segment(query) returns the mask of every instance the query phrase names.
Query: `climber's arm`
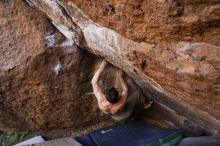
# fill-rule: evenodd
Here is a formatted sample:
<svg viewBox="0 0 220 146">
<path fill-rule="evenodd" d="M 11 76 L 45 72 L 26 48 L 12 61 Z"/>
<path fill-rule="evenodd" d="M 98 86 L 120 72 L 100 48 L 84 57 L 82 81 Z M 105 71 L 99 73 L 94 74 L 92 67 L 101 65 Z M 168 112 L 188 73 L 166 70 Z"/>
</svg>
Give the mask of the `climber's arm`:
<svg viewBox="0 0 220 146">
<path fill-rule="evenodd" d="M 99 78 L 101 75 L 101 74 L 103 71 L 107 63 L 105 60 L 103 60 L 99 69 L 98 69 L 93 77 L 92 81 L 91 81 L 93 89 L 95 95 L 98 100 L 103 97 L 103 94 L 100 87 L 98 83 Z"/>
<path fill-rule="evenodd" d="M 123 78 L 123 73 L 120 69 L 120 71 L 118 71 L 119 80 L 123 90 L 122 96 L 121 96 L 119 101 L 117 103 L 113 104 L 111 110 L 111 114 L 116 114 L 125 104 L 127 100 L 128 92 L 128 88 Z"/>
<path fill-rule="evenodd" d="M 121 96 L 119 101 L 117 103 L 113 104 L 111 110 L 111 114 L 113 114 L 113 115 L 117 113 L 125 104 L 127 99 L 127 97 L 123 96 Z"/>
<path fill-rule="evenodd" d="M 128 88 L 126 83 L 123 77 L 123 72 L 120 70 L 119 72 L 118 70 L 119 80 L 123 90 L 122 94 L 127 100 L 128 92 Z"/>
</svg>

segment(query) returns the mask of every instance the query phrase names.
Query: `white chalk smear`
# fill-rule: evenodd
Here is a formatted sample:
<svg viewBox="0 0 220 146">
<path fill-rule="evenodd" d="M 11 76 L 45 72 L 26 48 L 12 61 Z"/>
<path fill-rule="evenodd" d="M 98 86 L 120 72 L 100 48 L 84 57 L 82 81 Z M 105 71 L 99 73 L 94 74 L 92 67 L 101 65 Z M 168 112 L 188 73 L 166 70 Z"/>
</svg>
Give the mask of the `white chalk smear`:
<svg viewBox="0 0 220 146">
<path fill-rule="evenodd" d="M 44 40 L 48 47 L 54 47 L 56 42 L 55 37 L 55 35 L 47 35 L 49 36 L 45 36 Z"/>
<path fill-rule="evenodd" d="M 61 64 L 59 63 L 55 65 L 54 70 L 56 74 L 56 75 L 60 75 L 59 74 L 61 70 Z"/>
<path fill-rule="evenodd" d="M 102 130 L 101 133 L 104 134 L 108 132 L 112 131 L 112 129 L 107 129 L 109 130 Z"/>
</svg>

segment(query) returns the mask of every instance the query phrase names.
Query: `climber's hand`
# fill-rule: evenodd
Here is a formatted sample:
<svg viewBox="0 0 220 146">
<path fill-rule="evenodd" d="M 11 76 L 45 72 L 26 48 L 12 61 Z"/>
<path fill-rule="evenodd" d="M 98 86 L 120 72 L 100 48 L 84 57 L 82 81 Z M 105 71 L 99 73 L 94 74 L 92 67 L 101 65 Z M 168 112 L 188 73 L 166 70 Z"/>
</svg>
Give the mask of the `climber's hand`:
<svg viewBox="0 0 220 146">
<path fill-rule="evenodd" d="M 100 67 L 101 69 L 105 69 L 103 68 L 107 65 L 107 61 L 103 59 Z"/>
<path fill-rule="evenodd" d="M 123 76 L 123 71 L 122 70 L 118 70 L 117 73 L 118 76 L 121 77 Z"/>
</svg>

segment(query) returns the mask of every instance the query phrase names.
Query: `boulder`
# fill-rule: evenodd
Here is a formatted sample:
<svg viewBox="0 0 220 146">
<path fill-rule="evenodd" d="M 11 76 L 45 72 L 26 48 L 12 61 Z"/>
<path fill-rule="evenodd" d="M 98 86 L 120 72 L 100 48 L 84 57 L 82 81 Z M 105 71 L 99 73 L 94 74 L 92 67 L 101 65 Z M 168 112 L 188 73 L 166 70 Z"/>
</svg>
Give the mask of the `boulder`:
<svg viewBox="0 0 220 146">
<path fill-rule="evenodd" d="M 84 0 L 27 0 L 27 4 L 23 0 L 5 1 L 0 1 L 0 9 L 2 18 L 0 32 L 1 49 L 0 60 L 0 99 L 0 130 L 16 129 L 41 130 L 45 129 L 74 128 L 92 125 L 106 118 L 98 109 L 95 97 L 91 94 L 92 90 L 90 82 L 92 77 L 100 62 L 100 55 L 114 65 L 109 65 L 103 75 L 100 84 L 110 86 L 114 85 L 119 86 L 116 75 L 117 67 L 125 71 L 126 80 L 131 91 L 141 88 L 146 97 L 154 98 L 155 104 L 146 117 L 149 121 L 153 117 L 158 119 L 159 123 L 166 123 L 173 127 L 178 127 L 195 134 L 207 134 L 220 135 L 220 43 L 219 39 L 220 29 L 220 2 L 216 0 L 205 1 L 201 0 L 192 1 L 186 0 L 153 0 L 145 1 L 141 0 L 117 1 L 96 0 L 92 1 Z M 9 11 L 4 11 L 5 7 Z"/>
<path fill-rule="evenodd" d="M 218 103 L 220 92 L 219 83 L 219 54 L 220 56 L 219 37 L 219 1 L 204 2 L 199 0 L 195 2 L 183 1 L 131 1 L 127 2 L 119 1 L 116 2 L 112 1 L 105 2 L 97 1 L 93 2 L 83 1 L 60 0 L 56 1 L 38 0 L 31 3 L 47 15 L 58 30 L 64 34 L 74 34 L 69 38 L 77 45 L 85 48 L 92 53 L 103 57 L 116 66 L 124 70 L 142 89 L 146 96 L 154 98 L 156 102 L 163 105 L 170 115 L 177 115 L 183 117 L 188 120 L 190 124 L 187 124 L 183 127 L 194 127 L 192 123 L 213 134 L 218 135 L 220 130 L 219 111 L 220 107 Z M 186 122 L 179 120 L 178 125 L 184 125 Z M 136 11 L 138 17 L 136 18 Z"/>
</svg>

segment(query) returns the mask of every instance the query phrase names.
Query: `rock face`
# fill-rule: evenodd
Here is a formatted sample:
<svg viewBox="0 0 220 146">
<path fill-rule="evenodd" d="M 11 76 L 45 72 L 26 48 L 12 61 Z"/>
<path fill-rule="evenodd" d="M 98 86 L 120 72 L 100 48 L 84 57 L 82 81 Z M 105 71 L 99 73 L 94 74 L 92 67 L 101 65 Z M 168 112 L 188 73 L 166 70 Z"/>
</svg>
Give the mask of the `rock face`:
<svg viewBox="0 0 220 146">
<path fill-rule="evenodd" d="M 220 40 L 220 2 L 216 0 L 205 1 L 197 0 L 192 2 L 188 0 L 148 0 L 111 1 L 63 0 L 26 0 L 31 6 L 42 11 L 57 29 L 53 28 L 50 23 L 37 12 L 28 7 L 20 0 L 13 2 L 4 1 L 0 2 L 3 19 L 2 23 L 6 31 L 1 30 L 2 44 L 0 59 L 1 59 L 1 110 L 0 127 L 5 127 L 33 129 L 64 128 L 82 126 L 104 117 L 98 112 L 95 99 L 85 93 L 92 93 L 90 82 L 92 76 L 99 63 L 97 58 L 89 53 L 79 49 L 81 47 L 96 55 L 106 58 L 109 62 L 125 71 L 137 84 L 141 88 L 145 95 L 154 99 L 156 103 L 153 112 L 167 120 L 171 125 L 185 129 L 189 131 L 201 129 L 215 135 L 220 135 Z M 115 70 L 113 66 L 108 72 L 112 72 L 112 76 L 106 77 L 106 82 L 112 84 L 118 84 L 114 74 Z M 136 86 L 131 80 L 127 79 L 132 90 L 136 90 Z M 8 18 L 7 12 L 2 9 L 7 6 L 11 11 Z M 14 38 L 8 36 L 14 28 Z M 20 7 L 15 8 L 15 4 Z M 63 36 L 58 31 L 62 32 Z"/>
<path fill-rule="evenodd" d="M 97 0 L 93 1 L 85 0 L 68 0 L 73 2 L 77 6 L 87 15 L 93 20 L 111 29 L 115 30 L 124 36 L 138 42 L 146 42 L 154 44 L 158 44 L 171 42 L 182 41 L 203 42 L 210 43 L 216 45 L 220 45 L 219 38 L 219 18 L 220 8 L 219 0 L 208 0 L 210 1 L 197 0 L 193 1 L 189 0 L 125 0 L 127 1 L 119 0 Z"/>
<path fill-rule="evenodd" d="M 0 57 L 0 119 L 0 131 L 17 130 L 42 130 L 68 128 L 80 128 L 90 126 L 108 118 L 101 113 L 97 106 L 97 101 L 92 93 L 91 80 L 95 71 L 101 62 L 99 58 L 73 44 L 74 42 L 63 36 L 71 35 L 71 33 L 63 35 L 43 16 L 33 9 L 24 0 L 17 0 L 13 1 L 0 1 L 0 8 L 1 14 L 0 29 L 1 34 L 0 37 L 1 44 Z M 113 65 L 108 65 L 100 80 L 103 90 L 107 86 L 116 86 L 121 90 L 116 74 L 117 69 Z M 128 84 L 131 92 L 138 88 L 131 79 L 126 78 Z"/>
<path fill-rule="evenodd" d="M 72 127 L 88 126 L 104 118 L 97 108 L 96 99 L 88 93 L 92 92 L 90 81 L 97 64 L 98 58 L 85 51 L 80 49 L 76 46 L 70 46 L 68 41 L 52 26 L 50 22 L 36 11 L 31 8 L 24 0 L 17 0 L 13 1 L 0 1 L 0 15 L 1 19 L 0 24 L 0 39 L 1 43 L 0 56 L 0 70 L 1 74 L 0 79 L 0 130 L 37 130 L 65 128 Z"/>
</svg>

